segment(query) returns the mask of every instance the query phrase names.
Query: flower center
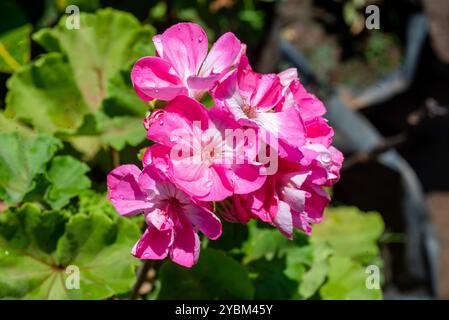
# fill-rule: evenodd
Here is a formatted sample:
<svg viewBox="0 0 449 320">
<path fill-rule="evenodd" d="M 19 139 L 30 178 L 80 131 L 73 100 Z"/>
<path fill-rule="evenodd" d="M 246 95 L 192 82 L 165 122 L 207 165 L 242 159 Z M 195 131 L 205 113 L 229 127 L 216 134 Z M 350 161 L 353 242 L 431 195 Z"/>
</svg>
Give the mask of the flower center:
<svg viewBox="0 0 449 320">
<path fill-rule="evenodd" d="M 251 119 L 256 118 L 257 114 L 256 108 L 249 105 L 244 105 L 242 108 L 242 110 L 249 119 Z"/>
<path fill-rule="evenodd" d="M 181 204 L 179 200 L 175 197 L 170 197 L 166 199 L 162 202 L 166 205 L 167 209 L 168 207 L 172 209 L 173 210 L 175 210 L 181 207 Z"/>
</svg>

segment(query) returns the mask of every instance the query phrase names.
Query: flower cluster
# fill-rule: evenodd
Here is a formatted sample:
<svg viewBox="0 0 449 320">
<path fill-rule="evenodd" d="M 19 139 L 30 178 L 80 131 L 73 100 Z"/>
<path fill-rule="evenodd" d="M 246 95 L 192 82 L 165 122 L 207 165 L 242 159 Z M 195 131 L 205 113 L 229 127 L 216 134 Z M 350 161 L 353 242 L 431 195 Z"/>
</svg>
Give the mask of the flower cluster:
<svg viewBox="0 0 449 320">
<path fill-rule="evenodd" d="M 296 69 L 289 69 L 278 74 L 260 74 L 252 71 L 245 53 L 246 47 L 231 33 L 226 33 L 217 40 L 209 52 L 207 36 L 201 27 L 192 23 L 179 23 L 153 38 L 157 57 L 143 57 L 135 63 L 131 75 L 134 88 L 141 99 L 166 101 L 164 108 L 154 110 L 144 121 L 147 137 L 155 143 L 147 149 L 142 160 L 142 170 L 134 165 L 123 165 L 113 170 L 108 176 L 108 197 L 120 215 L 129 216 L 144 213 L 147 229 L 133 249 L 131 254 L 143 259 L 164 259 L 168 254 L 174 262 L 189 268 L 198 261 L 200 247 L 198 230 L 211 239 L 217 239 L 222 233 L 220 220 L 213 211 L 226 221 L 246 223 L 251 219 L 259 219 L 276 227 L 288 238 L 292 238 L 294 227 L 310 235 L 311 225 L 321 221 L 324 209 L 330 200 L 325 188 L 331 186 L 338 180 L 344 155 L 331 146 L 333 131 L 323 116 L 326 110 L 320 100 L 305 90 L 299 81 Z M 201 102 L 204 97 L 212 98 L 215 104 L 208 109 Z"/>
</svg>

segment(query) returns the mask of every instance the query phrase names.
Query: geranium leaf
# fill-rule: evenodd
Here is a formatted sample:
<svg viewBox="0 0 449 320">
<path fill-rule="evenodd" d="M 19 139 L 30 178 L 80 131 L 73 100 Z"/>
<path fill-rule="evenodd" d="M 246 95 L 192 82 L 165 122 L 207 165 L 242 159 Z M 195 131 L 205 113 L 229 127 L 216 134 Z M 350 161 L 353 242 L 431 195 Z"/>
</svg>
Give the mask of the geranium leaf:
<svg viewBox="0 0 449 320">
<path fill-rule="evenodd" d="M 142 118 L 129 117 L 123 116 L 125 117 L 116 117 L 112 118 L 106 117 L 102 117 L 99 123 L 99 128 L 102 133 L 100 137 L 102 144 L 110 146 L 117 150 L 122 150 L 127 145 L 136 146 L 145 139 L 146 132 L 144 128 Z"/>
<path fill-rule="evenodd" d="M 80 29 L 68 30 L 65 25 L 66 19 L 62 18 L 57 27 L 41 29 L 32 38 L 51 53 L 43 55 L 35 61 L 17 71 L 9 80 L 5 115 L 11 118 L 15 118 L 30 125 L 39 132 L 56 133 L 63 139 L 70 142 L 76 149 L 84 154 L 86 159 L 92 159 L 101 148 L 111 147 L 120 150 L 127 144 L 136 145 L 145 138 L 145 132 L 141 124 L 142 118 L 147 110 L 147 104 L 137 97 L 128 78 L 131 65 L 141 56 L 154 54 L 154 47 L 151 41 L 154 31 L 152 27 L 143 25 L 131 14 L 110 9 L 102 9 L 93 14 L 80 13 Z M 95 131 L 86 132 L 83 128 L 93 123 Z M 81 57 L 78 52 L 84 52 Z"/>
<path fill-rule="evenodd" d="M 251 221 L 248 225 L 249 235 L 248 240 L 243 244 L 242 249 L 245 254 L 243 261 L 245 264 L 258 259 L 263 258 L 270 260 L 277 256 L 283 248 L 287 247 L 294 244 L 292 243 L 280 233 L 275 229 L 264 229 L 256 227 L 255 221 Z"/>
<path fill-rule="evenodd" d="M 324 282 L 326 278 L 328 271 L 328 258 L 333 252 L 332 248 L 325 244 L 321 244 L 314 247 L 313 254 L 313 262 L 310 269 L 302 276 L 302 280 L 299 287 L 299 292 L 302 298 L 306 299 L 311 297 L 320 287 Z"/>
<path fill-rule="evenodd" d="M 0 72 L 11 73 L 19 69 L 20 67 L 28 62 L 30 58 L 30 37 L 32 28 L 29 24 L 25 16 L 18 6 L 13 1 L 2 1 L 0 4 L 0 21 L 2 21 L 2 25 L 0 27 Z"/>
<path fill-rule="evenodd" d="M 0 279 L 0 298 L 53 299 L 103 299 L 130 290 L 135 280 L 135 266 L 141 262 L 130 255 L 130 250 L 139 234 L 137 226 L 132 222 L 118 216 L 112 218 L 99 210 L 86 213 L 72 214 L 66 211 L 42 211 L 35 205 L 27 204 L 18 209 L 11 208 L 0 216 Z M 69 287 L 67 283 L 71 272 L 67 272 L 69 266 L 79 270 L 79 287 Z"/>
<path fill-rule="evenodd" d="M 10 117 L 15 117 L 30 124 L 36 129 L 41 132 L 54 133 L 58 131 L 69 132 L 74 132 L 82 123 L 84 114 L 88 113 L 88 107 L 85 103 L 75 82 L 71 70 L 60 53 L 50 53 L 42 56 L 32 63 L 22 68 L 17 72 L 8 80 L 7 85 L 9 90 L 6 99 L 6 115 Z"/>
<path fill-rule="evenodd" d="M 106 114 L 111 117 L 116 116 L 135 116 L 140 118 L 144 117 L 149 107 L 149 104 L 140 99 L 135 92 L 132 86 L 130 75 L 130 70 L 122 71 L 115 74 L 110 80 L 107 85 L 107 96 L 103 103 L 103 109 Z"/>
<path fill-rule="evenodd" d="M 49 189 L 45 195 L 45 200 L 55 209 L 59 209 L 68 204 L 70 199 L 77 195 L 82 191 L 88 189 L 91 185 L 90 179 L 84 174 L 89 171 L 89 167 L 85 164 L 70 156 L 57 156 L 52 159 L 47 173 L 47 177 L 50 183 Z"/>
<path fill-rule="evenodd" d="M 263 259 L 251 262 L 248 267 L 252 276 L 252 280 L 255 290 L 255 299 L 288 299 L 292 298 L 297 290 L 298 282 L 286 276 L 284 270 L 286 267 L 286 262 L 284 258 L 280 259 L 273 259 L 270 261 Z"/>
<path fill-rule="evenodd" d="M 34 188 L 34 179 L 36 175 L 44 172 L 46 163 L 52 158 L 54 154 L 62 145 L 60 141 L 55 138 L 47 136 L 38 136 L 34 138 L 25 138 L 21 135 L 17 133 L 7 133 L 9 134 L 0 133 L 0 199 L 11 205 L 17 204 L 22 200 L 26 193 Z"/>
<path fill-rule="evenodd" d="M 49 51 L 60 50 L 67 58 L 77 84 L 87 105 L 92 112 L 97 111 L 106 95 L 107 82 L 119 71 L 135 61 L 141 53 L 142 41 L 146 42 L 146 54 L 151 55 L 154 51 L 150 40 L 155 31 L 150 27 L 141 25 L 137 19 L 130 14 L 109 9 L 103 9 L 94 14 L 84 13 L 80 15 L 80 30 L 67 30 L 64 17 L 55 28 L 39 30 L 32 38 Z M 84 52 L 81 57 L 78 52 Z"/>
<path fill-rule="evenodd" d="M 311 238 L 312 243 L 318 245 L 318 244 L 327 243 L 334 249 L 337 255 L 345 256 L 356 260 L 362 263 L 369 263 L 379 252 L 377 242 L 384 229 L 383 221 L 379 213 L 371 212 L 365 213 L 354 207 L 343 207 L 331 208 L 327 209 L 325 213 L 325 218 L 322 223 L 315 226 L 313 230 L 313 234 Z"/>
<path fill-rule="evenodd" d="M 329 259 L 329 267 L 328 280 L 324 286 L 320 290 L 320 294 L 323 299 L 358 299 L 356 300 L 367 299 L 371 300 L 376 299 L 382 299 L 382 290 L 373 288 L 369 289 L 366 285 L 367 275 L 364 268 L 360 263 L 343 256 L 334 256 Z"/>
<path fill-rule="evenodd" d="M 198 264 L 190 269 L 185 268 L 168 261 L 164 263 L 160 270 L 161 291 L 158 296 L 159 299 L 253 299 L 254 290 L 249 278 L 247 270 L 236 261 L 228 256 L 222 251 L 211 249 L 202 249 Z"/>
<path fill-rule="evenodd" d="M 32 137 L 36 135 L 34 131 L 22 123 L 14 119 L 9 118 L 5 116 L 3 112 L 0 112 L 0 133 L 9 133 L 16 132 L 26 137 Z"/>
</svg>

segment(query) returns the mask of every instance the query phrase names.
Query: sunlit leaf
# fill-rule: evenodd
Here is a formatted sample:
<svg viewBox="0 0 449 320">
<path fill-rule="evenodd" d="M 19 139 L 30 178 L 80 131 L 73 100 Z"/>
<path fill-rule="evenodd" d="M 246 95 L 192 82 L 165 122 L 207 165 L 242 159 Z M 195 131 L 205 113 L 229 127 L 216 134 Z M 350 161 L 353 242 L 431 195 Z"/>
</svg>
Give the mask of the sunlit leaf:
<svg viewBox="0 0 449 320">
<path fill-rule="evenodd" d="M 0 19 L 1 23 L 0 30 L 0 72 L 11 73 L 19 69 L 23 65 L 29 62 L 30 56 L 30 37 L 32 28 L 24 14 L 18 6 L 12 1 L 4 0 L 0 2 Z"/>
<path fill-rule="evenodd" d="M 80 29 L 67 30 L 64 16 L 56 27 L 40 29 L 32 38 L 50 53 L 41 56 L 35 61 L 28 65 L 19 69 L 9 80 L 5 115 L 28 124 L 37 131 L 56 134 L 65 141 L 69 141 L 79 151 L 85 155 L 84 159 L 92 159 L 101 148 L 111 147 L 120 150 L 127 144 L 136 145 L 145 138 L 145 132 L 141 124 L 142 118 L 148 109 L 147 104 L 140 100 L 132 88 L 129 78 L 130 67 L 141 56 L 155 54 L 151 38 L 154 33 L 153 27 L 143 25 L 131 14 L 110 9 L 103 9 L 94 14 L 80 13 Z M 83 128 L 93 123 L 94 129 L 87 132 Z"/>
<path fill-rule="evenodd" d="M 109 9 L 103 9 L 94 14 L 84 13 L 80 15 L 80 29 L 68 31 L 64 17 L 55 28 L 39 30 L 32 38 L 49 51 L 59 51 L 66 56 L 72 73 L 86 103 L 92 112 L 97 111 L 106 95 L 106 89 L 109 81 L 118 72 L 139 58 L 144 45 L 147 56 L 155 52 L 151 43 L 151 37 L 154 33 L 153 29 L 147 26 L 142 26 L 138 20 L 130 14 Z"/>
<path fill-rule="evenodd" d="M 140 261 L 131 256 L 129 252 L 139 234 L 138 226 L 122 217 L 112 218 L 100 211 L 81 213 L 74 215 L 66 211 L 41 211 L 36 205 L 26 204 L 18 209 L 10 209 L 0 215 L 0 294 L 0 298 L 51 299 L 102 299 L 130 290 L 135 280 L 135 267 Z M 79 271 L 79 288 L 71 277 L 73 270 Z"/>
<path fill-rule="evenodd" d="M 326 278 L 329 269 L 328 260 L 329 257 L 333 252 L 332 248 L 327 245 L 323 244 L 324 245 L 318 245 L 313 248 L 313 262 L 310 269 L 302 277 L 302 281 L 299 288 L 299 292 L 302 297 L 307 299 L 311 297 L 320 287 L 324 282 Z"/>
<path fill-rule="evenodd" d="M 68 204 L 70 199 L 79 194 L 90 187 L 91 183 L 89 178 L 84 174 L 89 171 L 89 167 L 85 164 L 70 156 L 58 156 L 53 158 L 47 173 L 47 177 L 50 183 L 50 185 L 45 196 L 46 201 L 55 209 L 59 209 Z"/>
<path fill-rule="evenodd" d="M 328 280 L 324 286 L 320 290 L 321 297 L 324 299 L 359 299 L 357 300 L 366 299 L 382 299 L 382 292 L 380 289 L 370 288 L 366 285 L 368 275 L 365 271 L 365 269 L 361 264 L 343 256 L 335 256 L 330 258 L 329 263 L 329 269 Z"/>
<path fill-rule="evenodd" d="M 7 134 L 0 133 L 0 199 L 11 205 L 19 203 L 27 192 L 34 188 L 34 179 L 36 175 L 44 172 L 47 163 L 61 146 L 60 140 L 47 136 L 40 136 L 33 138 L 26 138 L 16 132 Z"/>
<path fill-rule="evenodd" d="M 312 243 L 317 244 L 327 243 L 334 249 L 337 255 L 346 256 L 354 259 L 363 263 L 369 263 L 379 252 L 377 242 L 384 229 L 383 221 L 379 213 L 371 212 L 365 213 L 354 207 L 346 207 L 331 208 L 327 209 L 325 213 L 325 218 L 322 223 L 315 226 L 313 230 L 313 234 L 311 238 Z"/>
</svg>

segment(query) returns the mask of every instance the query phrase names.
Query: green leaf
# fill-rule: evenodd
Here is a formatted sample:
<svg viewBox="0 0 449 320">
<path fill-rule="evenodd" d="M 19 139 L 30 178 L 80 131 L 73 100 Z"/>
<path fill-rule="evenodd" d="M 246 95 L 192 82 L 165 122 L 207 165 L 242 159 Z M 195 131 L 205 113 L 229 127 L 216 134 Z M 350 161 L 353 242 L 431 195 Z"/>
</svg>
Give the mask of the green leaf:
<svg viewBox="0 0 449 320">
<path fill-rule="evenodd" d="M 50 185 L 48 190 L 45 196 L 45 200 L 50 204 L 53 209 L 59 209 L 68 204 L 70 199 L 77 195 L 82 191 L 90 188 L 91 184 L 90 179 L 84 174 L 89 171 L 89 167 L 85 164 L 70 156 L 58 156 L 52 159 L 47 175 Z"/>
<path fill-rule="evenodd" d="M 113 219 L 117 217 L 118 213 L 117 212 L 111 203 L 106 197 L 106 194 L 101 193 L 97 193 L 92 190 L 87 190 L 80 193 L 78 200 L 79 200 L 78 204 L 77 213 L 83 213 L 88 214 L 91 212 L 101 212 L 106 215 Z M 138 215 L 136 216 L 127 218 L 128 221 L 133 221 L 138 227 L 140 230 L 145 224 L 145 219 L 143 215 Z"/>
<path fill-rule="evenodd" d="M 139 99 L 133 89 L 129 80 L 129 71 L 132 64 L 141 56 L 154 54 L 154 48 L 151 41 L 154 31 L 152 27 L 143 25 L 131 14 L 110 9 L 103 9 L 94 14 L 80 13 L 80 29 L 68 30 L 65 25 L 65 16 L 56 27 L 42 29 L 33 35 L 33 39 L 50 52 L 43 55 L 35 61 L 17 71 L 9 80 L 7 84 L 9 90 L 6 99 L 6 108 L 5 115 L 28 124 L 38 131 L 55 134 L 68 141 L 79 151 L 84 153 L 86 159 L 92 159 L 101 148 L 111 147 L 120 150 L 127 144 L 136 145 L 146 137 L 141 122 L 148 108 L 147 104 Z M 94 130 L 86 133 L 85 127 L 94 124 Z"/>
<path fill-rule="evenodd" d="M 72 215 L 65 211 L 41 211 L 36 205 L 26 204 L 20 208 L 8 210 L 0 215 L 0 293 L 0 298 L 51 299 L 104 299 L 130 290 L 135 280 L 135 267 L 140 261 L 130 256 L 130 250 L 139 236 L 139 230 L 134 223 L 118 216 L 112 218 L 100 211 Z M 67 266 L 73 266 L 79 269 L 79 289 L 67 287 L 66 283 L 71 275 Z"/>
<path fill-rule="evenodd" d="M 292 248 L 287 251 L 286 260 L 286 267 L 284 271 L 285 275 L 291 279 L 295 280 L 299 283 L 301 281 L 308 268 L 310 268 L 313 262 L 313 245 L 308 245 L 302 247 Z"/>
<path fill-rule="evenodd" d="M 212 97 L 209 93 L 206 93 L 201 100 L 201 103 L 208 109 L 209 109 L 216 104 Z"/>
<path fill-rule="evenodd" d="M 120 71 L 111 78 L 107 85 L 107 96 L 103 103 L 103 109 L 108 116 L 123 116 L 130 115 L 142 118 L 144 117 L 149 106 L 146 102 L 140 99 L 133 88 L 130 77 L 130 70 Z"/>
<path fill-rule="evenodd" d="M 277 254 L 280 249 L 289 244 L 289 240 L 282 235 L 277 229 L 262 229 L 256 227 L 255 221 L 251 221 L 248 225 L 249 229 L 249 238 L 243 245 L 242 249 L 245 254 L 243 261 L 245 264 L 250 262 L 261 258 L 265 258 L 269 260 L 273 259 Z"/>
<path fill-rule="evenodd" d="M 14 119 L 11 119 L 5 116 L 3 112 L 0 112 L 0 133 L 9 133 L 16 132 L 26 137 L 31 137 L 35 136 L 35 134 L 32 129 L 31 129 L 18 121 Z"/>
<path fill-rule="evenodd" d="M 29 62 L 30 58 L 30 37 L 32 28 L 31 25 L 25 25 L 16 29 L 0 34 L 0 72 L 11 73 L 19 69 L 23 65 Z"/>
<path fill-rule="evenodd" d="M 280 259 L 274 259 L 269 261 L 262 259 L 252 262 L 248 265 L 250 272 L 254 277 L 253 282 L 255 290 L 255 299 L 265 299 L 269 300 L 278 299 L 289 299 L 293 297 L 298 287 L 298 283 L 285 275 L 284 270 L 286 267 L 286 262 L 284 258 Z"/>
<path fill-rule="evenodd" d="M 144 140 L 146 135 L 146 132 L 144 128 L 142 118 L 124 117 L 115 117 L 113 118 L 103 118 L 99 124 L 99 129 L 102 133 L 100 137 L 101 142 L 105 145 L 108 145 L 117 150 L 122 150 L 127 145 L 136 146 Z"/>
<path fill-rule="evenodd" d="M 7 116 L 16 118 L 30 124 L 36 129 L 41 132 L 50 133 L 54 133 L 58 131 L 69 132 L 74 132 L 82 123 L 84 114 L 88 113 L 88 107 L 85 103 L 73 77 L 71 70 L 61 54 L 57 53 L 52 53 L 42 56 L 37 60 L 14 73 L 7 83 L 8 91 L 6 102 L 7 107 L 5 112 Z"/>
<path fill-rule="evenodd" d="M 30 58 L 30 36 L 32 28 L 28 23 L 27 19 L 24 14 L 14 2 L 5 0 L 0 3 L 0 21 L 2 22 L 0 28 L 0 72 L 11 73 L 19 69 L 20 67 L 28 62 Z"/>
<path fill-rule="evenodd" d="M 62 145 L 59 140 L 48 136 L 40 136 L 33 138 L 25 138 L 17 133 L 10 133 L 8 134 L 0 133 L 0 199 L 11 205 L 19 203 L 23 198 L 26 193 L 34 188 L 34 179 L 36 175 L 44 172 L 46 163 L 52 158 L 54 154 Z"/>
<path fill-rule="evenodd" d="M 67 20 L 63 17 L 54 29 L 42 29 L 33 36 L 34 40 L 49 51 L 58 50 L 66 56 L 76 82 L 89 109 L 93 112 L 97 111 L 106 95 L 106 90 L 109 80 L 125 67 L 132 63 L 145 51 L 146 56 L 155 53 L 150 40 L 155 31 L 150 26 L 142 26 L 136 18 L 128 13 L 107 9 L 100 10 L 95 14 L 81 13 L 80 18 L 80 30 L 68 30 L 65 25 Z"/>
<path fill-rule="evenodd" d="M 158 299 L 253 299 L 254 290 L 246 270 L 236 261 L 228 256 L 222 251 L 211 249 L 202 249 L 198 264 L 190 269 L 179 266 L 167 260 L 162 266 L 160 270 L 160 275 L 161 287 Z"/>
<path fill-rule="evenodd" d="M 339 207 L 326 209 L 325 218 L 322 223 L 314 227 L 311 239 L 312 243 L 318 245 L 318 244 L 327 243 L 335 250 L 336 255 L 346 256 L 354 259 L 362 263 L 369 263 L 379 252 L 377 242 L 384 229 L 383 221 L 380 214 L 373 212 L 365 213 L 354 207 Z"/>
<path fill-rule="evenodd" d="M 325 281 L 329 266 L 328 263 L 328 258 L 333 252 L 332 248 L 325 244 L 314 246 L 313 253 L 314 256 L 313 261 L 311 268 L 302 276 L 302 281 L 299 287 L 299 293 L 302 297 L 306 299 L 312 297 L 319 288 Z"/>
<path fill-rule="evenodd" d="M 121 150 L 127 145 L 136 146 L 145 140 L 146 132 L 143 125 L 143 121 L 141 117 L 119 116 L 111 118 L 100 111 L 93 117 L 89 116 L 85 117 L 85 122 L 76 135 L 72 135 L 65 137 L 73 146 L 77 150 L 85 155 L 86 160 L 91 159 L 102 147 L 106 149 L 109 146 L 117 150 Z M 91 126 L 94 127 L 87 129 L 92 131 L 84 132 L 83 128 Z M 92 121 L 92 123 L 86 123 Z"/>
<path fill-rule="evenodd" d="M 365 269 L 361 264 L 343 256 L 335 256 L 330 258 L 329 263 L 329 278 L 327 282 L 320 290 L 321 297 L 324 299 L 358 299 L 362 300 L 369 299 L 382 299 L 382 291 L 379 289 L 368 289 L 366 285 L 367 274 L 365 273 Z"/>
</svg>

